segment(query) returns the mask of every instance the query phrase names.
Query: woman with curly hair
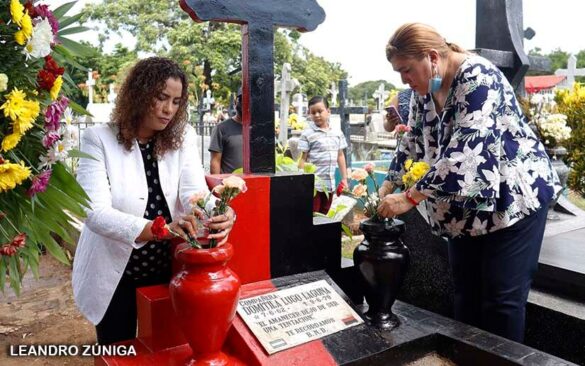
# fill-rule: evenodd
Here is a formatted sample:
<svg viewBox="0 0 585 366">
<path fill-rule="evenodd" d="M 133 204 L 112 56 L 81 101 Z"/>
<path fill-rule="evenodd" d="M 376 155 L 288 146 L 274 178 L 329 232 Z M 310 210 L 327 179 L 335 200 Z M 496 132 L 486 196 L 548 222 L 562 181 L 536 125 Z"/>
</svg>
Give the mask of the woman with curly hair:
<svg viewBox="0 0 585 366">
<path fill-rule="evenodd" d="M 90 128 L 83 133 L 81 150 L 93 158 L 80 158 L 77 179 L 92 200 L 76 251 L 73 272 L 73 287 L 75 300 L 82 313 L 95 325 L 99 344 L 108 344 L 136 337 L 136 288 L 169 282 L 171 274 L 169 237 L 155 237 L 151 231 L 153 220 L 161 215 L 173 231 L 183 235 L 196 235 L 196 217 L 190 214 L 189 197 L 197 192 L 208 191 L 197 151 L 195 130 L 187 123 L 187 77 L 175 62 L 161 57 L 151 57 L 140 61 L 132 68 L 119 92 L 111 123 Z M 223 244 L 226 240 L 234 222 L 234 213 L 230 210 L 226 214 L 210 218 L 209 228 L 220 230 L 217 234 L 208 235 Z"/>
</svg>

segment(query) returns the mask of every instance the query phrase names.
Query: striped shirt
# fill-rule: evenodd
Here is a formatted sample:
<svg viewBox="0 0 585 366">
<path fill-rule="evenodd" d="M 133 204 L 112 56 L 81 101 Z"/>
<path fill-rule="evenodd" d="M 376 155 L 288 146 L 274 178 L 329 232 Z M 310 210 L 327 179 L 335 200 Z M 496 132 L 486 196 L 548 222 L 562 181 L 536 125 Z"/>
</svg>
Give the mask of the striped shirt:
<svg viewBox="0 0 585 366">
<path fill-rule="evenodd" d="M 321 182 L 316 182 L 316 189 L 322 192 L 327 191 L 331 192 L 334 190 L 335 178 L 335 172 L 337 165 L 337 160 L 339 151 L 347 147 L 347 143 L 345 137 L 341 131 L 330 129 L 322 129 L 318 127 L 311 121 L 308 128 L 303 131 L 300 138 L 298 147 L 301 152 L 308 152 L 307 161 L 315 165 L 317 169 L 315 175 L 320 178 Z"/>
</svg>

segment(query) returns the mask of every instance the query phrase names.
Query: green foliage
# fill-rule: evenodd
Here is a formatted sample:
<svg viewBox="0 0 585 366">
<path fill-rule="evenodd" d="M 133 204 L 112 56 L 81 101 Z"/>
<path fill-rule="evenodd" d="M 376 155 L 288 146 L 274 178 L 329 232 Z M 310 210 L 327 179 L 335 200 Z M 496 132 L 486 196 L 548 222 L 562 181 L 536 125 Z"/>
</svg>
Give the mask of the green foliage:
<svg viewBox="0 0 585 366">
<path fill-rule="evenodd" d="M 220 23 L 195 23 L 175 2 L 166 0 L 152 0 L 147 2 L 140 0 L 104 0 L 98 3 L 86 5 L 87 16 L 83 20 L 96 21 L 106 26 L 97 28 L 102 33 L 102 42 L 108 39 L 112 33 L 121 34 L 127 32 L 136 37 L 136 51 L 155 52 L 160 55 L 169 57 L 184 65 L 192 81 L 190 88 L 192 103 L 197 104 L 206 88 L 211 88 L 217 102 L 227 106 L 230 93 L 236 90 L 241 82 L 241 75 L 238 71 L 241 66 L 241 33 L 239 25 Z M 332 81 L 337 81 L 347 76 L 340 65 L 315 56 L 297 42 L 301 33 L 284 29 L 275 32 L 274 61 L 276 75 L 280 74 L 283 62 L 292 63 L 292 76 L 301 82 L 303 92 L 309 95 L 324 94 Z"/>
<path fill-rule="evenodd" d="M 567 124 L 572 128 L 571 138 L 564 144 L 568 151 L 568 161 L 571 167 L 568 183 L 569 187 L 585 197 L 585 87 L 575 83 L 573 90 L 562 90 L 558 92 L 555 99 L 558 105 L 559 112 L 567 115 Z"/>
<path fill-rule="evenodd" d="M 0 41 L 2 48 L 0 55 L 1 72 L 5 80 L 0 93 L 0 104 L 4 109 L 0 115 L 0 140 L 4 143 L 0 152 L 0 206 L 0 291 L 4 292 L 6 282 L 18 295 L 24 274 L 29 268 L 37 278 L 40 255 L 44 250 L 65 264 L 70 261 L 55 236 L 72 243 L 71 233 L 75 231 L 73 218 L 85 216 L 83 208 L 88 206 L 88 197 L 63 162 L 68 150 L 73 154 L 71 139 L 65 131 L 58 128 L 58 122 L 63 114 L 54 111 L 65 101 L 62 97 L 75 88 L 68 73 L 60 75 L 59 67 L 65 65 L 76 66 L 74 57 L 86 54 L 87 48 L 65 37 L 85 30 L 75 24 L 78 16 L 66 16 L 75 2 L 65 4 L 53 11 L 60 24 L 60 30 L 55 34 L 53 29 L 45 28 L 46 42 L 44 37 L 37 43 L 43 46 L 33 45 L 35 34 L 23 44 L 17 44 L 14 35 L 20 27 L 7 10 L 9 1 L 0 1 Z M 20 135 L 20 140 L 15 144 L 3 146 L 8 135 Z M 57 126 L 46 123 L 46 112 L 50 106 L 55 119 Z M 15 179 L 8 169 L 15 169 L 14 165 L 27 172 Z M 50 144 L 42 139 L 51 133 L 58 139 Z M 50 45 L 50 41 L 56 34 L 61 44 Z M 20 92 L 22 102 L 14 103 L 11 99 Z M 47 74 L 53 77 L 51 85 L 47 87 Z M 35 28 L 49 19 L 42 15 L 43 20 L 34 25 Z M 48 56 L 52 56 L 57 65 L 52 67 Z M 63 86 L 58 88 L 60 77 L 64 82 Z M 23 53 L 25 49 L 30 51 L 29 58 Z M 17 125 L 28 125 L 25 129 L 21 127 L 17 129 Z"/>
<path fill-rule="evenodd" d="M 570 53 L 563 51 L 559 48 L 547 54 L 543 54 L 540 48 L 537 47 L 529 51 L 529 55 L 536 56 L 541 56 L 548 57 L 551 61 L 551 70 L 547 71 L 535 71 L 529 70 L 527 75 L 542 75 L 554 73 L 553 72 L 558 69 L 566 69 L 568 60 Z M 580 51 L 575 55 L 577 59 L 577 68 L 581 68 L 585 67 L 585 49 Z M 585 82 L 585 77 L 575 77 L 576 81 L 581 82 Z"/>
<path fill-rule="evenodd" d="M 396 88 L 392 83 L 382 80 L 377 80 L 375 81 L 368 81 L 360 83 L 354 86 L 349 88 L 348 94 L 349 98 L 357 102 L 365 99 L 368 106 L 370 107 L 374 107 L 375 100 L 372 95 L 378 88 L 380 84 L 384 84 L 386 90 L 388 91 Z"/>
</svg>

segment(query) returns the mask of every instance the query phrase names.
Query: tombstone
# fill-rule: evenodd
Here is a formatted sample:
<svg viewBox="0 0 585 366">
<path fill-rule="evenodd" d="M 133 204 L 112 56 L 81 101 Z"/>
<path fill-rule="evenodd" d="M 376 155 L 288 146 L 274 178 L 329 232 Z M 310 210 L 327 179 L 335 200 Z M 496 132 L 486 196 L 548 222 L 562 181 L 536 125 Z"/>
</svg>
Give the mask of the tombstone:
<svg viewBox="0 0 585 366">
<path fill-rule="evenodd" d="M 299 118 L 303 117 L 306 113 L 305 113 L 307 106 L 307 104 L 306 106 L 307 101 L 305 97 L 302 93 L 297 93 L 293 95 L 293 105 Z"/>
<path fill-rule="evenodd" d="M 114 89 L 114 85 L 113 83 L 109 85 L 109 93 L 107 97 L 108 104 L 109 103 L 115 103 L 115 102 L 117 95 Z"/>
<path fill-rule="evenodd" d="M 330 102 L 331 107 L 336 107 L 337 105 L 337 99 L 339 92 L 337 86 L 337 85 L 333 80 L 331 83 L 330 89 L 329 87 L 328 91 L 330 94 L 331 95 Z"/>
<path fill-rule="evenodd" d="M 530 28 L 523 30 L 522 0 L 476 0 L 476 47 L 473 51 L 489 60 L 500 68 L 511 84 L 520 95 L 524 95 L 523 77 L 529 69 L 536 71 L 548 71 L 550 67 L 550 60 L 545 57 L 529 56 L 524 52 L 523 38 L 532 38 L 536 32 Z"/>
<path fill-rule="evenodd" d="M 295 79 L 291 79 L 291 65 L 288 63 L 284 63 L 282 67 L 282 72 L 280 80 L 278 83 L 278 88 L 280 91 L 281 96 L 280 103 L 280 110 L 279 114 L 280 122 L 280 127 L 279 140 L 282 145 L 286 144 L 288 136 L 288 122 L 290 99 L 290 93 L 301 84 Z"/>
<path fill-rule="evenodd" d="M 372 95 L 372 96 L 376 101 L 376 109 L 379 111 L 383 110 L 384 106 L 385 99 L 387 98 L 390 93 L 390 92 L 385 90 L 385 85 L 381 82 L 379 86 L 377 89 Z"/>
<path fill-rule="evenodd" d="M 575 55 L 570 55 L 568 59 L 567 65 L 567 69 L 559 69 L 555 71 L 555 75 L 560 76 L 566 76 L 566 80 L 563 84 L 567 85 L 571 89 L 575 82 L 575 76 L 585 76 L 585 68 L 577 68 L 577 59 Z"/>
<path fill-rule="evenodd" d="M 86 84 L 88 88 L 88 103 L 89 105 L 93 104 L 93 88 L 95 85 L 95 79 L 93 79 L 93 74 L 92 69 L 88 69 L 88 79 L 86 80 Z"/>
<path fill-rule="evenodd" d="M 331 114 L 338 114 L 340 118 L 341 129 L 346 139 L 347 147 L 344 152 L 347 168 L 351 167 L 352 155 L 352 146 L 351 137 L 350 114 L 364 114 L 367 112 L 367 108 L 359 107 L 352 107 L 348 106 L 347 93 L 348 95 L 348 85 L 347 80 L 341 80 L 338 82 L 339 88 L 339 107 L 335 107 L 331 108 Z"/>
<path fill-rule="evenodd" d="M 212 97 L 212 93 L 210 89 L 207 89 L 205 93 L 205 98 L 203 99 L 203 103 L 206 111 L 211 111 L 211 107 L 215 102 L 214 98 Z"/>
</svg>

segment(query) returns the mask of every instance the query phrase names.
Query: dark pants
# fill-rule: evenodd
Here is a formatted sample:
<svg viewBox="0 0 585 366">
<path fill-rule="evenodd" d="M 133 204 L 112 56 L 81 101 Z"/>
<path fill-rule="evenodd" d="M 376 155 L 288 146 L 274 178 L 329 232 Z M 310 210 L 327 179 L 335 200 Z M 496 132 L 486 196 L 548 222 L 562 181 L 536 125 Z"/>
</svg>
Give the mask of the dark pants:
<svg viewBox="0 0 585 366">
<path fill-rule="evenodd" d="M 96 325 L 97 340 L 98 344 L 109 344 L 136 338 L 137 322 L 136 289 L 140 287 L 155 285 L 169 282 L 169 278 L 157 278 L 141 281 L 136 281 L 125 275 L 122 278 L 115 291 L 112 299 L 104 316 L 98 325 Z"/>
<path fill-rule="evenodd" d="M 319 212 L 323 214 L 327 214 L 329 210 L 332 203 L 333 197 L 334 192 L 329 192 L 327 197 L 327 193 L 317 191 L 314 197 L 313 198 L 313 212 Z"/>
<path fill-rule="evenodd" d="M 449 258 L 453 275 L 455 296 L 455 319 L 521 343 L 524 339 L 525 309 L 533 275 L 537 269 L 539 256 L 547 217 L 547 207 L 545 206 L 512 226 L 486 235 L 453 239 L 449 240 Z"/>
</svg>

